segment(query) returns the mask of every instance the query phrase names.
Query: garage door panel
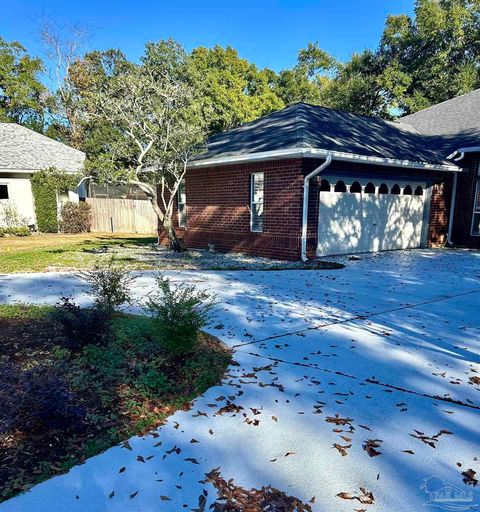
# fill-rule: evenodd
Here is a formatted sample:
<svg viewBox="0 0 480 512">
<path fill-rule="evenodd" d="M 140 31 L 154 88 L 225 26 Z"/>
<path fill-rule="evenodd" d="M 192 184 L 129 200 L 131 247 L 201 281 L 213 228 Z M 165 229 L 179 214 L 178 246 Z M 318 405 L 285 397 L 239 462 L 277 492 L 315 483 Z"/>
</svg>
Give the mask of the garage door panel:
<svg viewBox="0 0 480 512">
<path fill-rule="evenodd" d="M 317 255 L 323 255 L 344 254 L 420 247 L 422 242 L 423 217 L 425 204 L 425 195 L 404 195 L 369 193 L 359 193 L 323 191 L 320 194 L 318 240 Z"/>
<path fill-rule="evenodd" d="M 421 243 L 423 220 L 424 203 L 423 196 L 394 196 L 387 197 L 385 202 L 389 203 L 386 214 L 383 218 L 386 225 L 383 231 L 383 241 L 382 250 L 398 249 L 419 247 Z"/>
<path fill-rule="evenodd" d="M 320 218 L 323 225 L 319 230 L 318 249 L 319 253 L 326 254 L 325 250 L 332 254 L 342 254 L 351 248 L 351 252 L 361 252 L 361 247 L 357 247 L 361 239 L 362 227 L 362 203 L 360 194 L 355 194 L 328 192 L 321 192 L 321 201 L 319 211 Z"/>
</svg>

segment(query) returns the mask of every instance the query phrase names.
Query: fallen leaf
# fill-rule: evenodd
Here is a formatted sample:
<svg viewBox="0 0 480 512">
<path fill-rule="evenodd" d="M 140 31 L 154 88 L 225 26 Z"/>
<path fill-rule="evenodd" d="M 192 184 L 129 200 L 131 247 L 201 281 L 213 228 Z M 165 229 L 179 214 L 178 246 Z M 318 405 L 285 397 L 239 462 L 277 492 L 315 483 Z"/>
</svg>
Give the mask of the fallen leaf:
<svg viewBox="0 0 480 512">
<path fill-rule="evenodd" d="M 471 485 L 476 486 L 478 483 L 478 479 L 475 478 L 476 473 L 473 469 L 469 469 L 466 471 L 462 472 L 463 480 L 463 482 L 467 485 Z"/>
</svg>

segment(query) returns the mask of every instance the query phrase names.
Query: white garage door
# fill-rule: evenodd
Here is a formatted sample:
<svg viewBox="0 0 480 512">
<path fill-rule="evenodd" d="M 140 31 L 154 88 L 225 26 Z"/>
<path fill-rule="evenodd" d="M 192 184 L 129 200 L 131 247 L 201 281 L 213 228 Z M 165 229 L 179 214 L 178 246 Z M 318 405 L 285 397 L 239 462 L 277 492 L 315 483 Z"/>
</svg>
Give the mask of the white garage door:
<svg viewBox="0 0 480 512">
<path fill-rule="evenodd" d="M 321 183 L 317 255 L 319 256 L 356 253 L 421 247 L 425 239 L 427 192 L 425 183 L 376 182 L 362 182 L 343 179 L 328 181 L 324 179 Z"/>
</svg>

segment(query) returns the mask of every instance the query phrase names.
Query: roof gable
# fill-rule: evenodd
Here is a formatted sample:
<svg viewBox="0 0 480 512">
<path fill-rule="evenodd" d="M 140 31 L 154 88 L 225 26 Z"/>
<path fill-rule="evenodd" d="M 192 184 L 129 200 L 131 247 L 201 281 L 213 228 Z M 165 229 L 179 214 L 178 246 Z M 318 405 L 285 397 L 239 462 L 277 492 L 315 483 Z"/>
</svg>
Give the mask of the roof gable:
<svg viewBox="0 0 480 512">
<path fill-rule="evenodd" d="M 0 170 L 36 171 L 50 167 L 54 167 L 69 172 L 78 172 L 82 169 L 86 154 L 18 124 L 14 123 L 0 123 Z"/>
</svg>

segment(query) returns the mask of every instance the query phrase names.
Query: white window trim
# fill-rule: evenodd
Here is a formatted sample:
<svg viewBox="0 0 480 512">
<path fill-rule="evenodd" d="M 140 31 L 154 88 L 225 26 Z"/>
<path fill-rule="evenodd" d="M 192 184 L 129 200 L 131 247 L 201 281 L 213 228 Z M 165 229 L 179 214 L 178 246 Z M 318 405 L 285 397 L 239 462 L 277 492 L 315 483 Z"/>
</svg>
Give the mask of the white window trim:
<svg viewBox="0 0 480 512">
<path fill-rule="evenodd" d="M 185 178 L 183 178 L 178 188 L 177 193 L 177 203 L 178 213 L 177 211 L 178 218 L 178 222 L 179 228 L 187 229 L 187 206 L 186 191 L 186 187 Z M 180 205 L 184 205 L 184 222 L 182 225 L 181 220 Z M 181 189 L 182 185 L 183 185 L 185 196 L 185 202 L 182 203 L 180 199 L 181 197 Z"/>
<path fill-rule="evenodd" d="M 471 228 L 470 235 L 473 237 L 480 237 L 480 233 L 474 233 L 474 223 L 475 215 L 480 215 L 480 205 L 478 201 L 479 196 L 480 192 L 480 178 L 478 178 L 476 182 L 475 195 L 474 203 L 473 208 L 471 224 Z"/>
<path fill-rule="evenodd" d="M 258 172 L 250 174 L 250 231 L 256 233 L 263 233 L 264 210 L 265 212 L 264 206 L 265 202 L 264 200 L 265 178 L 264 172 Z M 254 200 L 254 177 L 258 175 L 262 175 L 263 177 L 262 204 L 263 205 L 262 220 L 262 229 L 253 229 L 253 205 L 261 203 L 254 203 L 253 198 Z"/>
</svg>

